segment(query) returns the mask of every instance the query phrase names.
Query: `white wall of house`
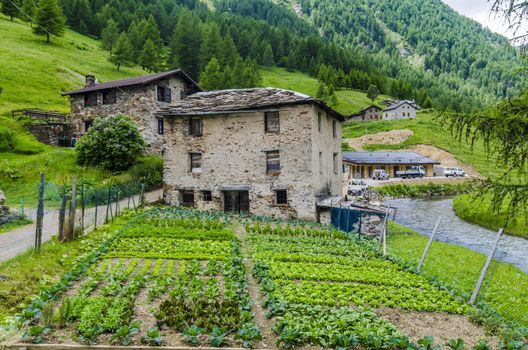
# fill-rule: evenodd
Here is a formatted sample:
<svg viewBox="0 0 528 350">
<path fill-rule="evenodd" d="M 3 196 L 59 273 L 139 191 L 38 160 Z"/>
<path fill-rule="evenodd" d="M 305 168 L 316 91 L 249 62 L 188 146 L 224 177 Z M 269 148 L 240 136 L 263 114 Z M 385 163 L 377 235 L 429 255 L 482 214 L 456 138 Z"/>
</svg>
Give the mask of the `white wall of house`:
<svg viewBox="0 0 528 350">
<path fill-rule="evenodd" d="M 416 118 L 416 110 L 413 106 L 408 103 L 405 103 L 394 109 L 386 110 L 383 113 L 383 120 L 394 120 L 410 118 Z"/>
</svg>

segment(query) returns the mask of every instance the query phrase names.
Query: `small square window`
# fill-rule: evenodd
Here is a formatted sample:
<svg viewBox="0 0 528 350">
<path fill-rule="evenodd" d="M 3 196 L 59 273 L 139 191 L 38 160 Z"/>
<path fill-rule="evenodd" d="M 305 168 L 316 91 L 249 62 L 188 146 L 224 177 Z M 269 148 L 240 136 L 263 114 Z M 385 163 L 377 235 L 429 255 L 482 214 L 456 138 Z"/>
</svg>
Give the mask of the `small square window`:
<svg viewBox="0 0 528 350">
<path fill-rule="evenodd" d="M 267 151 L 266 154 L 266 172 L 269 173 L 275 173 L 280 172 L 280 151 L 276 150 L 277 151 Z"/>
<path fill-rule="evenodd" d="M 279 205 L 287 205 L 288 203 L 287 192 L 288 191 L 283 189 L 281 190 L 276 190 L 276 204 Z"/>
<path fill-rule="evenodd" d="M 170 103 L 171 101 L 171 89 L 163 86 L 157 86 L 157 99 L 159 102 L 163 102 Z"/>
<path fill-rule="evenodd" d="M 84 106 L 86 107 L 97 106 L 97 100 L 98 98 L 97 93 L 90 93 L 92 94 L 88 94 L 84 95 Z"/>
<path fill-rule="evenodd" d="M 164 119 L 162 118 L 157 118 L 157 130 L 158 134 L 163 135 L 164 133 Z"/>
<path fill-rule="evenodd" d="M 212 201 L 212 192 L 207 190 L 206 190 L 204 191 L 203 192 L 203 201 L 209 202 Z"/>
<path fill-rule="evenodd" d="M 117 97 L 116 90 L 107 90 L 102 92 L 103 103 L 104 105 L 111 104 L 115 104 L 117 100 Z"/>
<path fill-rule="evenodd" d="M 189 121 L 189 133 L 193 136 L 202 136 L 203 134 L 203 122 L 201 117 L 191 117 Z"/>
<path fill-rule="evenodd" d="M 280 120 L 279 113 L 280 112 L 277 111 L 273 112 L 265 112 L 265 132 L 268 133 L 278 133 L 280 130 Z"/>
<path fill-rule="evenodd" d="M 192 190 L 182 190 L 181 193 L 181 202 L 183 206 L 190 206 L 190 207 L 194 206 L 194 191 Z"/>
<path fill-rule="evenodd" d="M 202 171 L 202 165 L 201 167 L 202 159 L 202 153 L 192 152 L 194 153 L 190 153 L 190 171 L 193 173 L 201 173 Z"/>
</svg>

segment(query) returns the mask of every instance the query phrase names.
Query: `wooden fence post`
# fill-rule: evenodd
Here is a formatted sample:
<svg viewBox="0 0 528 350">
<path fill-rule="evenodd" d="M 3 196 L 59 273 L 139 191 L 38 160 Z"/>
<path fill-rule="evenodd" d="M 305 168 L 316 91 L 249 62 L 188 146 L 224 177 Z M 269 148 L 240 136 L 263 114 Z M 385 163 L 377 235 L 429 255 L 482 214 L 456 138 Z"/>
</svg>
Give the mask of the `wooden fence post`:
<svg viewBox="0 0 528 350">
<path fill-rule="evenodd" d="M 493 246 L 484 265 L 479 278 L 476 285 L 470 300 L 468 304 L 473 305 L 475 302 L 482 286 L 484 279 L 490 264 L 492 260 L 498 246 L 499 241 L 503 233 L 504 229 L 502 227 L 498 232 Z"/>
<path fill-rule="evenodd" d="M 382 228 L 382 233 L 381 231 L 379 240 L 378 249 L 378 253 L 381 249 L 383 239 L 384 241 L 385 236 L 386 228 L 388 220 L 389 212 L 389 208 L 386 209 L 386 210 Z M 386 246 L 384 246 L 385 251 L 386 250 Z"/>
<path fill-rule="evenodd" d="M 44 173 L 40 173 L 39 196 L 37 211 L 36 231 L 35 234 L 35 249 L 39 251 L 41 249 L 42 239 L 43 222 L 44 210 L 44 191 L 45 177 Z"/>
<path fill-rule="evenodd" d="M 94 231 L 97 227 L 98 211 L 98 192 L 99 191 L 95 190 L 95 214 L 94 227 Z"/>
<path fill-rule="evenodd" d="M 60 243 L 65 241 L 64 230 L 65 218 L 66 210 L 67 198 L 66 189 L 67 188 L 63 187 L 63 192 L 60 209 L 59 210 L 59 239 Z"/>
<path fill-rule="evenodd" d="M 68 220 L 68 226 L 67 231 L 68 235 L 67 240 L 73 240 L 75 237 L 75 216 L 77 204 L 76 201 L 76 197 L 77 177 L 73 175 L 72 182 L 72 188 L 70 204 Z"/>
<path fill-rule="evenodd" d="M 107 203 L 106 210 L 105 223 L 108 223 L 109 213 L 109 208 L 111 197 L 111 189 L 110 187 L 108 188 Z"/>
<path fill-rule="evenodd" d="M 433 241 L 440 224 L 441 220 L 442 220 L 442 216 L 439 216 L 435 226 L 427 244 L 423 253 L 421 259 L 417 268 L 417 271 L 420 271 L 423 264 L 425 260 L 431 245 Z"/>
<path fill-rule="evenodd" d="M 85 224 L 84 223 L 85 212 L 84 187 L 84 183 L 82 183 L 81 186 L 81 226 L 82 234 L 84 235 Z"/>
</svg>

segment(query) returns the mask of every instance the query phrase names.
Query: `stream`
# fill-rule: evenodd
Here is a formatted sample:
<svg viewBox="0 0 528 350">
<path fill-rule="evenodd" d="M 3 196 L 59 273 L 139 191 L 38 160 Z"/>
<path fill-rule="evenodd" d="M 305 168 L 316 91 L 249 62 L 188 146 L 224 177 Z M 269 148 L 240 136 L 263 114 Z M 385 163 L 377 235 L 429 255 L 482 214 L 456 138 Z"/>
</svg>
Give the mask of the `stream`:
<svg viewBox="0 0 528 350">
<path fill-rule="evenodd" d="M 465 221 L 456 216 L 452 208 L 452 198 L 444 198 L 437 199 L 416 199 L 404 198 L 387 200 L 385 204 L 397 208 L 395 222 L 415 230 L 425 236 L 430 236 L 440 214 L 442 217 L 442 221 L 434 240 L 455 244 L 488 255 L 492 248 L 497 232 Z M 500 240 L 495 256 L 497 260 L 513 264 L 528 274 L 528 240 L 523 238 L 503 235 Z"/>
</svg>

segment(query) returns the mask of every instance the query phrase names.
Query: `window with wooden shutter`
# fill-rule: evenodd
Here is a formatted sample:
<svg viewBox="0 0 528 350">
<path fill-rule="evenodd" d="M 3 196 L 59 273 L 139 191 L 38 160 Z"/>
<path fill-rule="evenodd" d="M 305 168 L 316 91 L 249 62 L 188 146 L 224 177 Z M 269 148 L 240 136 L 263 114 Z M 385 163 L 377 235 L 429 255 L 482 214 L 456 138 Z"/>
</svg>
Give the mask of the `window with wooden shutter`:
<svg viewBox="0 0 528 350">
<path fill-rule="evenodd" d="M 84 106 L 86 107 L 97 106 L 98 101 L 97 100 L 97 93 L 92 93 L 84 95 Z"/>
<path fill-rule="evenodd" d="M 192 190 L 182 190 L 181 193 L 181 204 L 184 206 L 188 206 L 193 207 L 194 205 L 194 191 Z"/>
<path fill-rule="evenodd" d="M 193 136 L 202 136 L 203 134 L 203 121 L 201 117 L 191 117 L 189 121 L 189 133 Z"/>
<path fill-rule="evenodd" d="M 268 133 L 278 133 L 280 130 L 280 119 L 278 110 L 273 112 L 265 112 L 265 132 Z"/>
<path fill-rule="evenodd" d="M 163 102 L 170 103 L 171 101 L 171 89 L 163 86 L 157 86 L 157 99 L 159 102 Z"/>
<path fill-rule="evenodd" d="M 190 171 L 193 173 L 201 173 L 202 171 L 202 153 L 195 152 L 191 152 L 193 153 L 190 153 Z"/>
<path fill-rule="evenodd" d="M 267 151 L 266 154 L 266 172 L 269 173 L 275 173 L 280 172 L 280 151 L 276 150 L 272 151 Z"/>
<path fill-rule="evenodd" d="M 116 90 L 106 90 L 102 92 L 103 103 L 104 105 L 111 104 L 115 104 L 117 100 L 117 97 Z"/>
</svg>

